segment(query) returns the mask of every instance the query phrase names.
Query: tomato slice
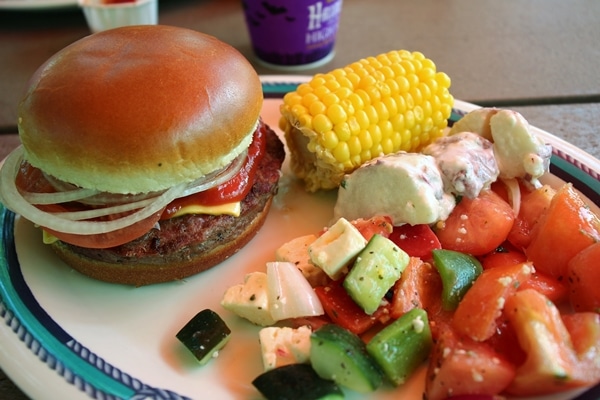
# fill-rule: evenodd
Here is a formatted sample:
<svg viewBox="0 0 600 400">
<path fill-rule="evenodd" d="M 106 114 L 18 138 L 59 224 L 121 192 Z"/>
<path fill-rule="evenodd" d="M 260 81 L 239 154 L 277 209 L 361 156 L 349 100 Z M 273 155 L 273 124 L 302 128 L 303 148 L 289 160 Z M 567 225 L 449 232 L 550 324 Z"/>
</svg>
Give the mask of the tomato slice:
<svg viewBox="0 0 600 400">
<path fill-rule="evenodd" d="M 485 342 L 477 342 L 465 337 L 462 337 L 449 327 L 443 327 L 435 343 L 428 366 L 424 399 L 430 400 L 444 400 L 451 397 L 466 395 L 495 396 L 499 394 L 508 386 L 515 375 L 515 367 L 504 358 Z"/>
<path fill-rule="evenodd" d="M 587 311 L 600 312 L 600 266 L 598 263 L 600 259 L 600 241 L 586 248 L 573 257 L 568 264 L 568 283 L 569 297 L 571 304 L 576 311 Z"/>
<path fill-rule="evenodd" d="M 556 191 L 548 185 L 543 186 L 530 192 L 525 192 L 522 197 L 520 205 L 519 214 L 516 218 L 513 226 L 508 235 L 508 241 L 512 243 L 516 248 L 522 249 L 526 248 L 529 244 L 531 240 L 531 232 L 548 208 L 553 197 Z"/>
<path fill-rule="evenodd" d="M 568 263 L 574 256 L 585 248 L 600 240 L 600 219 L 588 206 L 582 197 L 576 191 L 571 184 L 567 183 L 562 186 L 553 197 L 549 207 L 534 228 L 531 241 L 525 252 L 537 270 L 560 280 L 566 279 L 568 275 Z"/>
<path fill-rule="evenodd" d="M 359 219 L 350 221 L 352 225 L 354 225 L 366 240 L 369 241 L 373 235 L 378 234 L 382 236 L 387 238 L 393 230 L 390 217 L 376 216 L 368 219 Z"/>
<path fill-rule="evenodd" d="M 458 306 L 454 314 L 452 325 L 457 332 L 479 341 L 489 339 L 496 331 L 496 320 L 501 316 L 506 300 L 516 292 L 521 283 L 529 279 L 533 270 L 531 263 L 522 263 L 484 270 L 464 296 Z"/>
<path fill-rule="evenodd" d="M 110 232 L 99 234 L 85 235 L 73 234 L 55 231 L 47 228 L 42 228 L 63 242 L 86 248 L 96 248 L 98 249 L 114 247 L 124 244 L 140 237 L 149 231 L 159 220 L 163 210 L 161 210 L 145 219 L 139 221 L 122 229 Z"/>
<path fill-rule="evenodd" d="M 527 257 L 522 251 L 518 250 L 507 241 L 493 251 L 479 258 L 480 259 L 483 269 L 488 269 L 505 266 L 519 264 L 527 261 Z"/>
<path fill-rule="evenodd" d="M 542 273 L 536 271 L 531 276 L 531 277 L 520 285 L 519 290 L 533 289 L 547 297 L 551 301 L 558 305 L 568 302 L 568 288 L 566 283 Z"/>
<path fill-rule="evenodd" d="M 439 239 L 442 248 L 470 254 L 476 256 L 483 255 L 492 251 L 505 241 L 514 221 L 514 213 L 512 207 L 498 195 L 489 189 L 480 193 L 478 197 L 474 199 L 462 198 L 446 220 L 435 227 L 435 232 Z"/>
<path fill-rule="evenodd" d="M 507 299 L 505 307 L 505 314 L 514 328 L 520 345 L 526 354 L 526 361 L 518 367 L 515 378 L 507 389 L 508 393 L 518 396 L 542 395 L 564 391 L 585 384 L 576 375 L 578 360 L 568 331 L 556 306 L 543 295 L 532 289 L 519 291 Z"/>
<path fill-rule="evenodd" d="M 437 304 L 442 292 L 442 281 L 437 271 L 431 264 L 423 262 L 420 258 L 415 257 L 411 257 L 407 266 L 403 272 L 400 279 L 394 285 L 390 311 L 390 316 L 394 319 L 396 319 L 414 308 L 422 308 L 429 312 L 431 308 Z"/>
<path fill-rule="evenodd" d="M 371 315 L 366 314 L 358 304 L 351 298 L 342 285 L 342 281 L 335 281 L 325 286 L 319 286 L 314 289 L 318 297 L 321 302 L 325 312 L 332 322 L 358 335 L 362 334 L 379 322 L 383 314 L 388 315 L 387 311 L 382 306 Z"/>
<path fill-rule="evenodd" d="M 393 231 L 388 238 L 395 243 L 410 256 L 414 257 L 418 257 L 426 261 L 432 260 L 432 250 L 442 248 L 439 240 L 429 225 L 425 224 L 415 225 L 405 224 L 403 225 L 394 227 Z"/>
</svg>

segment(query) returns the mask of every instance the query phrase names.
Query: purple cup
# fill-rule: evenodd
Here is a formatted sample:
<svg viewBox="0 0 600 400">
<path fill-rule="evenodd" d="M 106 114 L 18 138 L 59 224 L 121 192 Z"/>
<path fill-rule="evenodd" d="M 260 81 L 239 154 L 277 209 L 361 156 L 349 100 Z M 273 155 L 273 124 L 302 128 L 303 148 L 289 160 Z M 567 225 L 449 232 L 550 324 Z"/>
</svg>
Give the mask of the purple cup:
<svg viewBox="0 0 600 400">
<path fill-rule="evenodd" d="M 342 0 L 242 0 L 246 21 L 254 52 L 259 62 L 275 69 L 297 70 L 311 68 L 325 64 L 333 58 L 335 41 L 338 29 L 342 5 Z"/>
</svg>

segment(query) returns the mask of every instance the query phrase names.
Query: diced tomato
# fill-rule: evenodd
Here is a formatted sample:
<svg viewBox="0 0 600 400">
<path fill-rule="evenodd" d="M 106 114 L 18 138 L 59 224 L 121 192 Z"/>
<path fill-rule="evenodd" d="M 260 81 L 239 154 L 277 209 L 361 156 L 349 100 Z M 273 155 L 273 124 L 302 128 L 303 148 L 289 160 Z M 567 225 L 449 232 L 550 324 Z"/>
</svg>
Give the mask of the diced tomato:
<svg viewBox="0 0 600 400">
<path fill-rule="evenodd" d="M 428 366 L 424 399 L 429 400 L 443 400 L 449 397 L 473 394 L 490 396 L 499 394 L 509 385 L 515 374 L 515 367 L 507 361 L 490 346 L 484 342 L 477 342 L 465 337 L 460 336 L 450 328 L 446 327 L 441 332 L 435 343 Z"/>
<path fill-rule="evenodd" d="M 326 315 L 322 315 L 320 316 L 316 316 L 300 317 L 288 320 L 291 327 L 293 328 L 297 328 L 302 326 L 306 326 L 310 327 L 313 331 L 318 329 L 324 325 L 332 323 L 331 319 Z"/>
<path fill-rule="evenodd" d="M 390 315 L 393 319 L 397 319 L 405 313 L 415 308 L 421 308 L 429 311 L 432 306 L 439 301 L 441 295 L 442 287 L 441 279 L 437 271 L 431 264 L 423 262 L 420 258 L 415 257 L 411 257 L 409 263 L 403 272 L 401 277 L 395 284 L 393 290 L 393 296 L 390 309 Z"/>
<path fill-rule="evenodd" d="M 379 234 L 387 238 L 391 233 L 393 229 L 393 226 L 389 217 L 380 216 L 376 216 L 368 219 L 359 219 L 350 221 L 359 231 L 368 242 L 374 234 Z"/>
<path fill-rule="evenodd" d="M 366 314 L 354 301 L 348 294 L 342 285 L 342 281 L 335 281 L 325 286 L 319 286 L 314 289 L 318 297 L 321 302 L 325 312 L 332 322 L 341 326 L 358 335 L 365 332 L 376 324 L 389 313 L 387 308 L 381 307 L 371 315 Z"/>
<path fill-rule="evenodd" d="M 536 271 L 531 276 L 531 277 L 520 285 L 519 290 L 533 289 L 542 294 L 557 305 L 564 303 L 568 300 L 568 287 L 565 283 L 547 275 Z"/>
<path fill-rule="evenodd" d="M 506 299 L 516 292 L 520 284 L 529 279 L 533 271 L 530 263 L 513 264 L 485 270 L 477 279 L 472 286 L 466 293 L 455 311 L 452 323 L 453 328 L 460 334 L 465 335 L 477 341 L 483 341 L 490 338 L 496 331 L 496 321 L 502 313 Z"/>
<path fill-rule="evenodd" d="M 498 353 L 504 356 L 506 360 L 516 366 L 522 364 L 526 358 L 526 354 L 521 348 L 514 328 L 504 314 L 496 320 L 496 330 L 493 336 L 486 340 L 485 342 L 492 346 Z"/>
<path fill-rule="evenodd" d="M 510 198 L 509 200 L 508 190 L 505 183 L 501 180 L 495 180 L 491 185 L 491 190 L 493 191 L 500 197 L 505 201 L 510 204 Z"/>
<path fill-rule="evenodd" d="M 526 353 L 526 361 L 518 367 L 515 378 L 507 389 L 508 393 L 518 396 L 540 395 L 559 392 L 583 385 L 582 381 L 576 377 L 578 362 L 570 336 L 555 305 L 546 297 L 534 290 L 528 289 L 519 291 L 507 299 L 505 307 L 505 314 L 515 330 L 521 347 Z"/>
<path fill-rule="evenodd" d="M 494 192 L 490 190 L 481 192 L 477 198 L 473 199 L 464 198 L 460 201 L 446 220 L 435 227 L 435 232 L 439 239 L 443 249 L 453 250 L 478 256 L 491 252 L 504 242 L 513 224 L 514 218 L 514 212 L 510 205 Z"/>
<path fill-rule="evenodd" d="M 527 247 L 531 240 L 531 231 L 536 224 L 549 207 L 552 199 L 556 192 L 553 188 L 547 185 L 541 187 L 529 192 L 522 192 L 522 196 L 520 204 L 519 213 L 507 238 L 516 248 L 523 249 Z"/>
<path fill-rule="evenodd" d="M 525 252 L 529 259 L 533 262 L 536 269 L 560 280 L 568 278 L 568 262 L 578 253 L 585 248 L 600 240 L 600 218 L 591 211 L 582 198 L 569 182 L 561 187 L 553 197 L 550 206 L 536 225 L 532 233 L 532 240 Z"/>
<path fill-rule="evenodd" d="M 403 225 L 394 227 L 389 239 L 395 243 L 411 257 L 418 257 L 426 261 L 431 260 L 432 257 L 431 250 L 442 248 L 438 238 L 429 225 L 425 224 L 415 225 L 405 224 Z"/>
<path fill-rule="evenodd" d="M 500 246 L 490 253 L 489 253 L 479 258 L 484 269 L 488 269 L 503 266 L 519 264 L 528 260 L 524 253 L 516 248 L 507 241 Z"/>
<path fill-rule="evenodd" d="M 579 362 L 579 367 L 575 370 L 576 379 L 580 380 L 584 386 L 591 385 L 600 382 L 600 315 L 594 312 L 582 312 L 574 314 L 562 315 L 563 321 L 571 337 Z"/>
<path fill-rule="evenodd" d="M 589 311 L 600 312 L 600 241 L 586 248 L 573 257 L 568 264 L 568 283 L 569 297 L 571 304 L 576 311 Z"/>
</svg>

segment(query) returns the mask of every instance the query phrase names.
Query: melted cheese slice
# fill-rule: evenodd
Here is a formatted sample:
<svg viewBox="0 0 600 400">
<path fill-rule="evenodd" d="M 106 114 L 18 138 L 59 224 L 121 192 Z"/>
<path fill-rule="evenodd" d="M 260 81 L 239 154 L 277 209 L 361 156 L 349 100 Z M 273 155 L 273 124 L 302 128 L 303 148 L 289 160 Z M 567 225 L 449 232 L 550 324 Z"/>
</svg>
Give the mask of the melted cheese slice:
<svg viewBox="0 0 600 400">
<path fill-rule="evenodd" d="M 190 205 L 183 207 L 176 213 L 171 216 L 171 218 L 177 217 L 188 214 L 198 214 L 221 215 L 231 215 L 237 217 L 241 214 L 241 202 L 238 201 L 214 206 Z M 55 236 L 49 233 L 45 230 L 42 230 L 43 234 L 43 244 L 51 244 L 59 240 Z"/>
<path fill-rule="evenodd" d="M 172 218 L 188 214 L 199 214 L 222 215 L 231 215 L 237 217 L 240 215 L 241 209 L 241 202 L 233 202 L 214 206 L 192 205 L 182 207 L 177 213 L 173 214 Z"/>
</svg>

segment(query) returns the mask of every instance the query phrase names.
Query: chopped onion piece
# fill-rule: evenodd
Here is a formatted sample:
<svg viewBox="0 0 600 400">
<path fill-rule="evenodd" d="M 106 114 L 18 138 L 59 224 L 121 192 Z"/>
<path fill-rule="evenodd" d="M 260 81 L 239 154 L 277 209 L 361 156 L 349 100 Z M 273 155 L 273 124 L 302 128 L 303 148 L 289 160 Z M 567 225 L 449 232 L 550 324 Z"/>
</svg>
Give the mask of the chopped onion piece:
<svg viewBox="0 0 600 400">
<path fill-rule="evenodd" d="M 509 179 L 502 179 L 503 182 L 507 189 L 508 197 L 514 212 L 515 217 L 519 215 L 520 209 L 521 197 L 521 193 L 519 184 L 516 178 L 511 178 Z"/>
<path fill-rule="evenodd" d="M 277 321 L 292 318 L 322 315 L 324 312 L 322 305 L 315 292 L 306 279 L 293 263 L 287 262 L 267 262 L 267 289 L 269 306 L 272 318 Z"/>
<path fill-rule="evenodd" d="M 23 148 L 18 146 L 5 160 L 5 164 L 0 173 L 1 188 L 0 193 L 0 200 L 10 209 L 37 225 L 60 232 L 84 235 L 105 233 L 125 228 L 158 212 L 168 205 L 173 200 L 181 195 L 185 188 L 184 184 L 175 186 L 158 196 L 149 204 L 143 208 L 127 216 L 109 221 L 75 221 L 43 211 L 26 201 L 15 185 L 15 181 L 23 155 Z"/>
</svg>

